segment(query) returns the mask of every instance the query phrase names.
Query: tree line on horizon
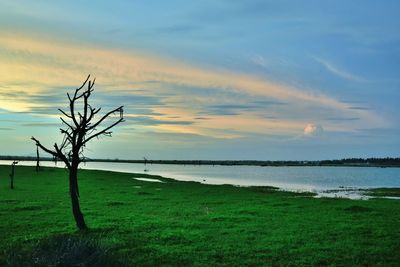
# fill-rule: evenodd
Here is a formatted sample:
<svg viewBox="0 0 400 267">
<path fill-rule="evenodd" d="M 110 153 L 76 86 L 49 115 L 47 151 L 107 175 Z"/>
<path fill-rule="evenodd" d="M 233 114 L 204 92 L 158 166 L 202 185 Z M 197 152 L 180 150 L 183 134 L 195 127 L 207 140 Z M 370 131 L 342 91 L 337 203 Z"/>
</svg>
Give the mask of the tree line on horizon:
<svg viewBox="0 0 400 267">
<path fill-rule="evenodd" d="M 149 160 L 151 159 L 142 160 L 112 159 L 97 159 L 85 158 L 85 162 L 112 162 L 148 164 L 165 164 L 188 165 L 223 165 L 232 166 L 237 165 L 260 166 L 350 166 L 400 166 L 400 158 L 387 157 L 383 158 L 374 157 L 370 158 L 349 158 L 329 160 L 290 160 L 286 161 L 282 160 Z M 22 156 L 0 155 L 0 160 L 5 160 L 36 161 L 38 157 L 28 156 Z M 48 157 L 40 157 L 40 161 L 54 161 L 54 158 Z"/>
</svg>

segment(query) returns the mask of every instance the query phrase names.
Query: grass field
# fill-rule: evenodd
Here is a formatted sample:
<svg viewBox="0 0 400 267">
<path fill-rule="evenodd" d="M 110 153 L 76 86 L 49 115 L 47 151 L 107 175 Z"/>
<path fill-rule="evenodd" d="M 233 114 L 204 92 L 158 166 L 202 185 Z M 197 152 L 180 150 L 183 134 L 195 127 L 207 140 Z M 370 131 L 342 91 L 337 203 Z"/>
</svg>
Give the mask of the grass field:
<svg viewBox="0 0 400 267">
<path fill-rule="evenodd" d="M 79 176 L 81 198 L 81 207 L 90 230 L 83 233 L 77 233 L 71 212 L 66 169 L 46 168 L 36 174 L 33 167 L 16 166 L 15 190 L 9 188 L 9 166 L 0 166 L 0 266 L 86 266 L 81 263 L 85 260 L 87 266 L 242 266 L 400 266 L 400 201 L 387 199 L 358 200 L 315 198 L 309 195 L 278 191 L 272 188 L 262 187 L 243 188 L 225 185 L 219 186 L 177 181 L 143 174 L 132 174 L 81 170 Z M 160 178 L 164 183 L 140 181 L 132 177 Z"/>
</svg>

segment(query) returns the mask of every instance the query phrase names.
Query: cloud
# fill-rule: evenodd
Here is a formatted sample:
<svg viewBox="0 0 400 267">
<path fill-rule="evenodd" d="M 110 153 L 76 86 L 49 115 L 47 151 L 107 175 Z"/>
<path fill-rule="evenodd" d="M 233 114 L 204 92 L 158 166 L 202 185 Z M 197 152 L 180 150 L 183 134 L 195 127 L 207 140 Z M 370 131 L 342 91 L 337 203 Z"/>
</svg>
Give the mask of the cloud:
<svg viewBox="0 0 400 267">
<path fill-rule="evenodd" d="M 323 132 L 323 127 L 321 125 L 317 124 L 316 124 L 311 123 L 306 125 L 303 132 L 305 136 L 317 136 L 322 134 Z"/>
<path fill-rule="evenodd" d="M 61 123 L 62 122 L 58 123 L 49 123 L 37 122 L 34 122 L 30 123 L 25 123 L 21 124 L 21 126 L 28 127 L 35 127 L 33 128 L 40 127 L 60 127 Z"/>
<path fill-rule="evenodd" d="M 333 74 L 342 78 L 353 81 L 360 82 L 364 82 L 368 81 L 364 78 L 351 73 L 340 68 L 328 61 L 317 57 L 314 57 L 314 60 L 323 65 L 325 68 L 327 70 Z"/>
<path fill-rule="evenodd" d="M 127 115 L 126 120 L 134 124 L 135 125 L 154 126 L 159 125 L 190 125 L 194 123 L 195 122 L 190 121 L 186 121 L 172 120 L 166 119 L 162 120 L 151 118 L 153 117 L 145 116 L 128 116 Z"/>
<path fill-rule="evenodd" d="M 284 103 L 279 101 L 267 100 L 257 100 L 247 103 L 239 103 L 237 100 L 236 103 L 229 103 L 209 105 L 205 107 L 206 111 L 199 113 L 201 114 L 216 115 L 239 115 L 248 112 L 265 112 L 270 106 L 279 105 L 284 105 Z M 239 101 L 244 102 L 246 101 Z"/>
<path fill-rule="evenodd" d="M 275 83 L 245 74 L 232 72 L 209 70 L 181 64 L 175 61 L 163 59 L 141 53 L 129 53 L 122 51 L 93 47 L 77 46 L 79 45 L 43 40 L 39 40 L 17 36 L 8 36 L 2 33 L 0 40 L 3 47 L 13 50 L 28 50 L 30 55 L 36 55 L 34 60 L 26 62 L 31 72 L 25 78 L 29 83 L 33 80 L 37 82 L 42 81 L 53 86 L 61 81 L 66 81 L 70 84 L 84 73 L 93 71 L 105 82 L 112 84 L 126 84 L 130 82 L 136 82 L 152 80 L 184 86 L 199 86 L 211 88 L 228 88 L 233 91 L 243 92 L 273 98 L 277 100 L 289 100 L 293 101 L 300 100 L 330 106 L 334 108 L 345 108 L 343 104 L 329 97 L 321 95 L 314 95 L 309 92 L 305 92 L 297 88 Z M 25 53 L 8 58 L 3 64 L 7 64 L 7 71 L 2 75 L 5 80 L 11 81 L 20 80 L 19 76 L 24 66 L 18 63 L 25 60 Z M 55 57 L 54 65 L 45 60 L 36 60 L 43 55 L 47 57 Z M 71 64 L 71 68 L 66 68 L 66 63 Z"/>
<path fill-rule="evenodd" d="M 165 114 L 154 112 L 151 108 L 129 107 L 129 110 L 126 110 L 131 114 L 138 115 L 155 116 L 161 116 L 165 115 Z"/>
<path fill-rule="evenodd" d="M 192 143 L 205 142 L 217 139 L 218 141 L 218 138 L 196 134 L 188 133 L 184 133 L 164 132 L 150 131 L 146 131 L 144 132 L 134 133 L 136 137 L 137 136 L 143 138 L 148 138 L 159 141 L 164 142 L 170 143 L 179 142 L 187 142 Z"/>
<path fill-rule="evenodd" d="M 49 106 L 47 107 L 43 106 L 39 107 L 37 106 L 28 106 L 29 110 L 30 111 L 16 111 L 14 112 L 20 114 L 37 115 L 50 116 L 52 117 L 61 115 L 61 113 L 62 112 L 58 111 L 58 106 L 56 105 L 54 106 Z"/>
<path fill-rule="evenodd" d="M 357 106 L 353 106 L 349 107 L 349 109 L 356 110 L 369 110 L 371 109 L 367 107 Z"/>
<path fill-rule="evenodd" d="M 253 63 L 263 68 L 266 68 L 267 66 L 267 62 L 263 56 L 259 55 L 256 55 L 252 57 L 251 60 Z"/>
<path fill-rule="evenodd" d="M 252 103 L 255 104 L 262 106 L 277 105 L 286 105 L 286 103 L 281 101 L 267 100 L 257 100 L 252 102 Z"/>
<path fill-rule="evenodd" d="M 238 115 L 242 113 L 242 111 L 249 110 L 254 110 L 256 107 L 252 105 L 232 104 L 219 104 L 215 105 L 212 105 L 207 107 L 207 111 L 201 114 L 224 115 Z"/>
<path fill-rule="evenodd" d="M 324 120 L 333 121 L 357 121 L 361 119 L 357 117 L 329 117 Z"/>
<path fill-rule="evenodd" d="M 122 105 L 126 106 L 126 113 L 132 117 L 125 124 L 153 127 L 159 131 L 163 131 L 223 137 L 238 137 L 231 130 L 239 131 L 245 128 L 244 132 L 250 134 L 297 134 L 309 120 L 315 121 L 323 119 L 328 114 L 333 117 L 343 116 L 361 118 L 356 121 L 330 121 L 323 124 L 328 130 L 337 129 L 350 131 L 356 127 L 360 128 L 369 123 L 385 128 L 386 121 L 370 110 L 350 109 L 351 104 L 339 101 L 332 97 L 312 91 L 267 80 L 264 78 L 243 73 L 218 69 L 204 68 L 175 61 L 133 50 L 130 51 L 100 47 L 88 44 L 81 44 L 35 38 L 3 32 L 0 36 L 0 68 L 4 70 L 0 74 L 0 107 L 10 112 L 22 112 L 51 117 L 58 114 L 57 108 L 66 106 L 65 92 L 75 89 L 87 73 L 92 73 L 97 79 L 96 93 L 93 98 L 95 106 L 102 106 L 104 111 L 115 106 Z M 201 116 L 208 119 L 194 119 Z"/>
</svg>

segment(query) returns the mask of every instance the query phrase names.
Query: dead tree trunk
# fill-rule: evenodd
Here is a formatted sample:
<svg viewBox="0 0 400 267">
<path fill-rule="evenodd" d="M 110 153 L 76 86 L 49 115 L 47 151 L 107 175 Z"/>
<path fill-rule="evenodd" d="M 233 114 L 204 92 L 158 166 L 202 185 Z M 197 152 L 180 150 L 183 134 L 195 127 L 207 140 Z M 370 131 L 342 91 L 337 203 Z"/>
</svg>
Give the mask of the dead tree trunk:
<svg viewBox="0 0 400 267">
<path fill-rule="evenodd" d="M 14 189 L 14 181 L 15 169 L 15 165 L 19 163 L 17 161 L 13 161 L 13 163 L 11 165 L 10 183 L 10 188 L 13 189 Z"/>
<path fill-rule="evenodd" d="M 39 172 L 40 170 L 40 163 L 39 152 L 39 148 L 37 145 L 37 157 L 36 168 L 36 172 Z"/>
<path fill-rule="evenodd" d="M 70 197 L 71 197 L 72 210 L 75 221 L 78 228 L 82 230 L 87 229 L 87 226 L 85 222 L 84 217 L 82 213 L 80 208 L 79 197 L 78 181 L 77 176 L 77 167 L 75 170 L 75 166 L 70 166 L 73 168 L 70 170 L 69 177 Z"/>
</svg>

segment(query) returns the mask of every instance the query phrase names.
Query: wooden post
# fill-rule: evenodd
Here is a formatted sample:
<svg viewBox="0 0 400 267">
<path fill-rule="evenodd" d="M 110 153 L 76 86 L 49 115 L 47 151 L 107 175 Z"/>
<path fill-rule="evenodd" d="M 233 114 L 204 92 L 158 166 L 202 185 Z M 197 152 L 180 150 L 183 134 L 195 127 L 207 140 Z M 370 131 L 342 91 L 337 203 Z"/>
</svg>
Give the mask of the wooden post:
<svg viewBox="0 0 400 267">
<path fill-rule="evenodd" d="M 36 168 L 36 172 L 39 172 L 40 171 L 40 167 L 39 160 L 40 162 L 39 153 L 39 148 L 37 145 L 37 157 Z"/>
<path fill-rule="evenodd" d="M 10 183 L 10 188 L 13 189 L 14 189 L 14 179 L 15 169 L 15 165 L 18 164 L 18 161 L 13 161 L 13 163 L 11 165 Z"/>
<path fill-rule="evenodd" d="M 146 168 L 147 161 L 148 161 L 146 157 L 143 157 L 144 161 L 144 167 L 145 167 L 144 171 L 146 172 L 150 171 Z"/>
</svg>

